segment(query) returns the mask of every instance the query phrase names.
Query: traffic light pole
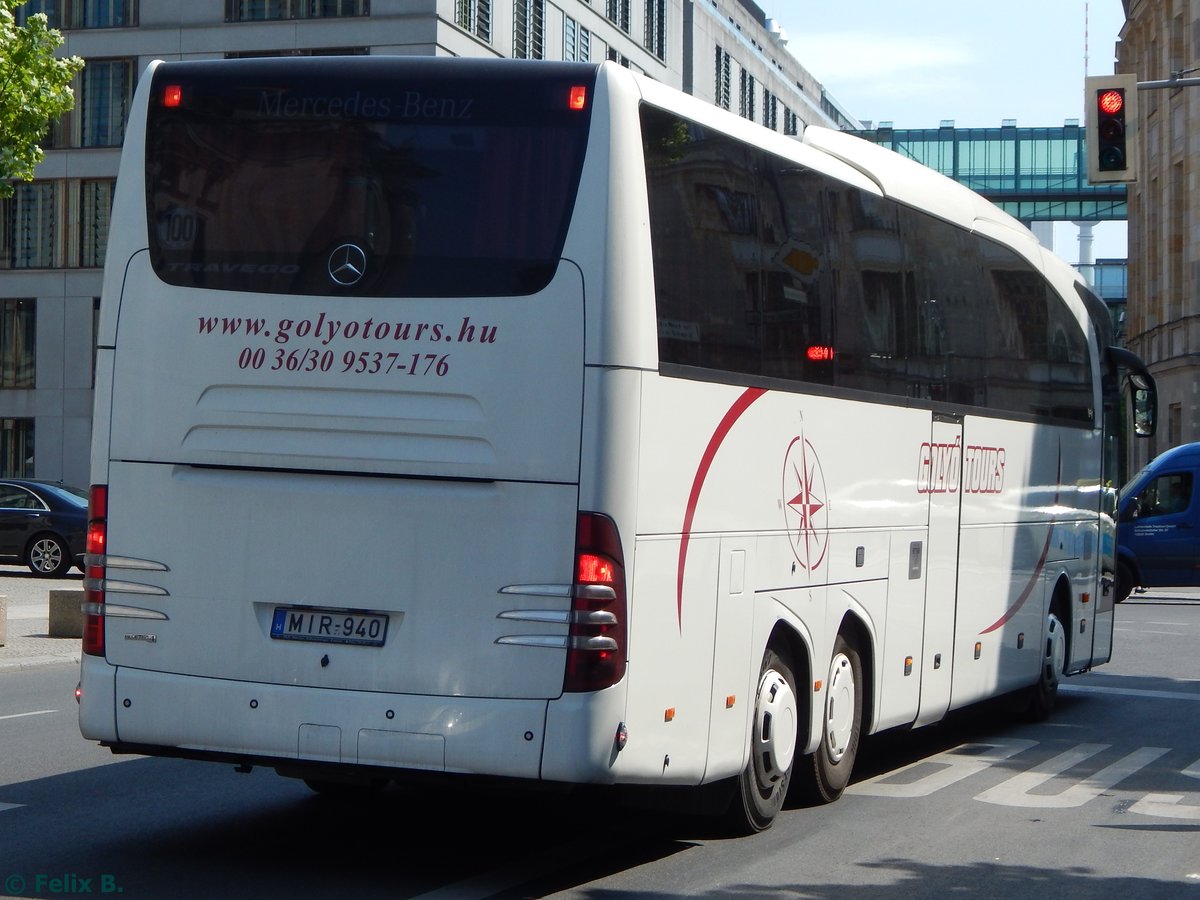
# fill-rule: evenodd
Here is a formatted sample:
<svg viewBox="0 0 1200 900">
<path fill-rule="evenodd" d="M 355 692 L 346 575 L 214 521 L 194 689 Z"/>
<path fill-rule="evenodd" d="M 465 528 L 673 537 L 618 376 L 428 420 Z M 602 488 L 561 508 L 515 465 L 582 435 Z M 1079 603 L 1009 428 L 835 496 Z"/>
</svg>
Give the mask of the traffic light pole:
<svg viewBox="0 0 1200 900">
<path fill-rule="evenodd" d="M 1200 86 L 1200 77 L 1184 78 L 1178 77 L 1193 72 L 1200 71 L 1200 68 L 1191 68 L 1172 73 L 1169 79 L 1137 83 L 1137 90 L 1169 89 L 1196 86 Z"/>
</svg>

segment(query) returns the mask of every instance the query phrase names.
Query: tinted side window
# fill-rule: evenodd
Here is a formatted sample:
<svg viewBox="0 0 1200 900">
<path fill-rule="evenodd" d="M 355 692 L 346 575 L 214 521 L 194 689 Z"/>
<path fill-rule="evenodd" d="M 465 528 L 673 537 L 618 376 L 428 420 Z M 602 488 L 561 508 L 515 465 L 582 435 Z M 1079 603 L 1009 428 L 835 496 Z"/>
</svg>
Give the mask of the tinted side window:
<svg viewBox="0 0 1200 900">
<path fill-rule="evenodd" d="M 643 106 L 642 114 L 661 362 L 1006 412 L 1092 423 L 1091 377 L 1085 335 L 1040 274 L 1014 251 L 920 211 L 862 191 L 660 110 Z"/>
<path fill-rule="evenodd" d="M 642 118 L 653 237 L 659 337 L 663 359 L 682 364 L 748 374 L 761 374 L 761 319 L 759 303 L 759 215 L 756 181 L 749 147 L 667 114 L 648 112 Z"/>
</svg>

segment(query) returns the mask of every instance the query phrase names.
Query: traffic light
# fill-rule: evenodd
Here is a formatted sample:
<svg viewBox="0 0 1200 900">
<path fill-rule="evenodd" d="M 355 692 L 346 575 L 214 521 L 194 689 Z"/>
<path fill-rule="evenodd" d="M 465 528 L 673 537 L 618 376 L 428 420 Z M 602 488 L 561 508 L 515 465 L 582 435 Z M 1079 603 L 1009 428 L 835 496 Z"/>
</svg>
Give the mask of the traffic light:
<svg viewBox="0 0 1200 900">
<path fill-rule="evenodd" d="M 1137 83 L 1135 75 L 1112 75 L 1108 76 L 1090 76 L 1085 79 L 1086 146 L 1088 179 L 1089 183 L 1130 182 L 1137 180 L 1138 145 L 1137 136 Z"/>
</svg>

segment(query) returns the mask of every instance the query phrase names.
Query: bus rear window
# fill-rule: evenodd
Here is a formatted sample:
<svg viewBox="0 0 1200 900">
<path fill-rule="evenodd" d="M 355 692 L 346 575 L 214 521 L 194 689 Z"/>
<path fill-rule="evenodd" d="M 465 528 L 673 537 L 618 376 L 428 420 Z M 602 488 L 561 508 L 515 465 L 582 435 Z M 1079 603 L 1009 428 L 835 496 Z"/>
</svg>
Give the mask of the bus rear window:
<svg viewBox="0 0 1200 900">
<path fill-rule="evenodd" d="M 591 98 L 596 68 L 581 65 L 379 57 L 375 58 L 254 60 L 162 64 L 154 75 L 146 145 L 147 213 L 152 266 L 170 284 L 210 289 L 309 295 L 436 297 L 531 294 L 545 286 L 556 270 L 574 203 L 590 119 L 590 100 L 580 109 L 579 95 Z"/>
</svg>

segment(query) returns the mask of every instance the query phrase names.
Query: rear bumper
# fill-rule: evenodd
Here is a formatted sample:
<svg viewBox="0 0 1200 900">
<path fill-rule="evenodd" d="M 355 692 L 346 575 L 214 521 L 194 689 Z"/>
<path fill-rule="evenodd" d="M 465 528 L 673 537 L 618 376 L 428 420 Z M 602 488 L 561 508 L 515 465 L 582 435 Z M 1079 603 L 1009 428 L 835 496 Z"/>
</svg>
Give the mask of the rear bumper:
<svg viewBox="0 0 1200 900">
<path fill-rule="evenodd" d="M 89 657 L 84 664 L 81 728 L 85 737 L 99 740 L 118 751 L 280 766 L 292 762 L 389 769 L 463 773 L 529 779 L 539 779 L 547 706 L 544 700 L 485 700 L 457 697 L 427 697 L 250 683 L 113 667 Z"/>
</svg>

